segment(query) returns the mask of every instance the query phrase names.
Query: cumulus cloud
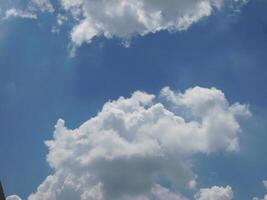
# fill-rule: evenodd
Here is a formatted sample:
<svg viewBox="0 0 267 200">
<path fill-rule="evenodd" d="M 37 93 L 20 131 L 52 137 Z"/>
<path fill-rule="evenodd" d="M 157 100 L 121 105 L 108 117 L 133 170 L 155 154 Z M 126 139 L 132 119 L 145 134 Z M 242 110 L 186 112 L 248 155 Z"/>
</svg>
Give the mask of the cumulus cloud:
<svg viewBox="0 0 267 200">
<path fill-rule="evenodd" d="M 214 186 L 210 188 L 199 189 L 201 190 L 195 195 L 195 199 L 198 200 L 232 200 L 233 198 L 233 192 L 231 187 L 230 186 L 222 187 Z"/>
<path fill-rule="evenodd" d="M 27 13 L 13 13 L 12 16 L 28 18 L 35 18 L 41 12 L 55 13 L 56 21 L 59 20 L 58 16 L 62 18 L 69 18 L 72 26 L 70 33 L 71 42 L 70 46 L 72 51 L 71 53 L 75 53 L 76 48 L 80 46 L 84 43 L 90 43 L 93 38 L 100 36 L 107 38 L 111 38 L 115 37 L 120 38 L 125 46 L 129 46 L 131 39 L 136 36 L 143 36 L 151 33 L 155 33 L 161 31 L 166 31 L 173 32 L 186 30 L 192 25 L 200 21 L 204 18 L 212 15 L 215 10 L 219 10 L 226 5 L 230 7 L 234 11 L 239 10 L 242 5 L 246 4 L 249 0 L 167 0 L 108 0 L 59 0 L 57 3 L 59 10 L 54 7 L 50 0 L 28 0 L 28 5 L 24 12 Z M 52 32 L 59 32 L 62 20 L 59 24 L 52 27 Z"/>
<path fill-rule="evenodd" d="M 94 0 L 61 0 L 61 5 L 66 11 L 70 11 L 77 20 L 78 22 L 71 32 L 71 38 L 74 45 L 79 46 L 85 42 L 91 42 L 92 39 L 97 36 L 103 36 L 107 38 L 116 37 L 122 38 L 124 40 L 128 40 L 136 35 L 145 35 L 149 33 L 154 33 L 159 31 L 166 30 L 171 32 L 176 31 L 182 31 L 188 29 L 191 25 L 212 14 L 214 9 L 220 9 L 225 3 L 229 4 L 236 3 L 244 3 L 244 0 L 197 0 L 171 0 L 167 1 L 161 0 L 109 0 L 111 1 L 101 0 L 96 1 Z"/>
<path fill-rule="evenodd" d="M 188 189 L 195 185 L 197 176 L 192 169 L 191 155 L 198 153 L 207 154 L 218 151 L 238 151 L 238 135 L 241 130 L 238 121 L 238 117 L 246 116 L 250 114 L 247 106 L 238 103 L 230 105 L 222 91 L 215 88 L 207 88 L 195 87 L 187 90 L 183 93 L 177 93 L 168 88 L 162 90 L 160 97 L 140 91 L 134 92 L 130 98 L 121 97 L 117 100 L 107 102 L 99 113 L 75 129 L 68 129 L 61 118 L 56 125 L 53 139 L 45 143 L 49 149 L 47 160 L 53 171 L 38 188 L 36 192 L 29 196 L 29 200 L 71 200 L 75 199 L 88 200 L 104 200 L 108 199 L 125 200 L 160 200 L 164 199 L 177 200 L 187 199 L 177 192 L 181 189 Z M 224 192 L 230 192 L 229 188 L 214 188 L 221 192 L 222 197 L 218 197 L 218 200 L 223 200 Z M 168 189 L 161 185 L 162 181 L 167 181 L 172 186 Z M 200 190 L 199 199 L 204 200 L 204 194 L 206 190 Z"/>
<path fill-rule="evenodd" d="M 16 195 L 12 195 L 10 196 L 9 196 L 5 199 L 8 200 L 21 200 L 21 198 Z"/>
<path fill-rule="evenodd" d="M 172 0 L 167 2 L 162 0 L 152 1 L 137 0 L 133 1 L 119 0 L 103 1 L 105 0 L 95 1 L 74 1 L 72 5 L 69 0 L 62 0 L 63 4 L 66 9 L 70 9 L 82 7 L 81 11 L 82 11 L 83 18 L 77 26 L 75 26 L 71 34 L 72 41 L 77 45 L 80 45 L 84 42 L 90 42 L 92 38 L 98 35 L 102 35 L 108 38 L 115 36 L 125 39 L 130 38 L 135 35 L 145 35 L 149 33 L 154 33 L 162 30 L 177 31 L 185 30 L 192 24 L 198 21 L 202 18 L 210 15 L 214 7 L 219 8 L 223 1 L 221 0 L 203 0 L 199 1 L 191 0 Z"/>
<path fill-rule="evenodd" d="M 207 153 L 214 152 L 219 150 L 236 151 L 239 149 L 238 139 L 239 125 L 235 119 L 236 117 L 240 116 L 249 116 L 250 114 L 248 106 L 237 103 L 230 105 L 226 99 L 222 91 L 218 90 L 215 88 L 203 88 L 199 87 L 191 88 L 185 91 L 185 93 L 176 93 L 166 86 L 161 92 L 161 96 L 166 98 L 173 105 L 173 109 L 184 115 L 184 118 L 193 119 L 191 122 L 197 123 L 197 127 L 201 122 L 201 134 L 197 133 L 191 136 L 197 140 L 192 143 L 185 146 L 191 147 L 190 151 L 194 150 L 203 152 Z M 187 141 L 193 142 L 189 138 Z M 199 140 L 199 144 L 195 142 Z"/>
</svg>

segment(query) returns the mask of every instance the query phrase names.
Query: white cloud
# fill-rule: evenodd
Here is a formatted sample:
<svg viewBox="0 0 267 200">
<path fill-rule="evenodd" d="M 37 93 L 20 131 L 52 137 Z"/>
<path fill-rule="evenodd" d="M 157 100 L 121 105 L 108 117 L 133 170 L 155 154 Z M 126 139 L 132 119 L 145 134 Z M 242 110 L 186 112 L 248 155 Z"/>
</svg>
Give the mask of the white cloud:
<svg viewBox="0 0 267 200">
<path fill-rule="evenodd" d="M 30 2 L 29 9 L 31 9 L 35 11 L 48 12 L 54 12 L 54 8 L 50 1 L 51 0 L 31 0 Z"/>
<path fill-rule="evenodd" d="M 257 197 L 253 197 L 253 199 L 251 200 L 267 200 L 267 194 L 266 194 L 263 199 Z"/>
<path fill-rule="evenodd" d="M 166 31 L 173 32 L 187 30 L 190 26 L 206 17 L 211 16 L 214 11 L 220 9 L 225 5 L 229 5 L 233 11 L 239 10 L 242 5 L 246 4 L 249 0 L 167 0 L 108 0 L 59 0 L 59 9 L 55 9 L 50 0 L 28 0 L 28 5 L 24 12 L 28 14 L 12 14 L 12 16 L 32 18 L 36 18 L 40 12 L 47 12 L 51 13 L 56 12 L 54 16 L 61 16 L 65 18 L 75 19 L 70 21 L 73 25 L 72 29 L 70 32 L 71 43 L 70 45 L 72 54 L 74 54 L 77 47 L 78 47 L 84 43 L 90 43 L 94 37 L 101 36 L 108 38 L 116 37 L 122 39 L 122 43 L 127 47 L 129 46 L 132 38 L 136 36 L 143 36 L 151 33 L 155 33 L 161 31 Z M 54 25 L 51 32 L 59 32 L 60 25 L 58 26 Z"/>
<path fill-rule="evenodd" d="M 27 5 L 26 8 L 22 9 L 16 8 L 19 6 L 15 4 L 14 3 L 14 7 L 7 9 L 4 10 L 4 17 L 1 18 L 4 20 L 5 20 L 12 17 L 22 18 L 29 19 L 37 19 L 38 14 L 40 11 L 43 12 L 54 12 L 54 8 L 50 1 L 51 0 L 30 0 Z M 3 11 L 1 9 L 0 7 L 0 11 Z M 1 15 L 1 12 L 0 13 Z"/>
<path fill-rule="evenodd" d="M 57 18 L 55 26 L 54 24 L 51 31 L 54 33 L 59 33 L 60 31 L 60 27 L 65 23 L 69 20 L 68 19 L 65 15 L 59 14 L 58 13 Z"/>
<path fill-rule="evenodd" d="M 3 18 L 4 20 L 8 19 L 12 17 L 17 17 L 24 18 L 33 19 L 37 19 L 36 13 L 35 15 L 34 13 L 27 11 L 20 10 L 18 9 L 12 8 L 10 9 L 5 11 L 5 16 Z"/>
<path fill-rule="evenodd" d="M 135 35 L 145 35 L 149 33 L 154 33 L 162 30 L 177 31 L 185 30 L 192 24 L 198 21 L 203 17 L 211 15 L 212 9 L 215 7 L 220 7 L 223 1 L 221 0 L 203 0 L 199 1 L 191 0 L 172 0 L 167 2 L 162 0 L 151 1 L 137 0 L 133 1 L 119 0 L 103 1 L 105 0 L 95 1 L 91 1 L 87 0 L 82 3 L 79 1 L 75 1 L 74 7 L 82 7 L 82 9 L 84 18 L 73 30 L 71 35 L 73 43 L 79 46 L 84 42 L 90 42 L 92 38 L 98 35 L 103 35 L 109 38 L 114 36 L 126 39 L 130 38 Z M 69 1 L 62 0 L 63 4 L 67 8 L 73 8 L 69 2 Z"/>
<path fill-rule="evenodd" d="M 8 200 L 21 200 L 21 198 L 16 195 L 12 195 L 10 196 L 9 196 L 5 199 Z"/>
<path fill-rule="evenodd" d="M 263 183 L 264 186 L 267 191 L 267 180 L 264 180 Z"/>
<path fill-rule="evenodd" d="M 253 200 L 267 200 L 267 194 L 266 194 L 263 199 L 257 197 L 253 197 Z M 267 190 L 267 180 L 263 180 L 262 182 L 266 190 Z"/>
<path fill-rule="evenodd" d="M 222 187 L 214 186 L 210 188 L 199 189 L 201 190 L 195 195 L 195 199 L 198 200 L 232 200 L 233 198 L 233 192 L 231 187 L 230 186 Z"/>
<path fill-rule="evenodd" d="M 231 4 L 245 1 L 241 0 L 197 0 L 170 0 L 166 1 L 162 0 L 112 0 L 108 1 L 102 0 L 95 1 L 87 0 L 61 0 L 61 4 L 64 9 L 71 12 L 78 21 L 77 25 L 73 29 L 71 33 L 71 38 L 74 45 L 79 46 L 85 42 L 91 42 L 92 39 L 97 36 L 104 36 L 108 38 L 114 37 L 118 37 L 124 40 L 128 40 L 136 35 L 144 35 L 164 30 L 172 31 L 180 31 L 188 29 L 191 25 L 212 14 L 214 9 L 220 9 L 225 2 Z"/>
<path fill-rule="evenodd" d="M 172 192 L 169 190 L 159 185 L 155 185 L 152 189 L 151 194 L 152 194 L 152 198 L 150 199 L 155 200 L 189 200 L 178 193 Z"/>
<path fill-rule="evenodd" d="M 174 109 L 183 114 L 185 118 L 194 119 L 193 122 L 198 124 L 199 127 L 199 122 L 201 122 L 201 135 L 196 131 L 192 137 L 197 139 L 192 144 L 188 143 L 189 144 L 183 146 L 190 147 L 190 151 L 194 150 L 208 153 L 220 150 L 235 151 L 239 150 L 238 139 L 239 125 L 234 118 L 240 115 L 249 116 L 250 114 L 248 106 L 237 103 L 230 105 L 226 99 L 222 91 L 212 88 L 211 89 L 198 87 L 188 89 L 183 93 L 176 93 L 169 89 L 171 88 L 165 87 L 161 92 L 161 96 L 166 98 L 170 102 L 172 103 Z M 187 142 L 192 142 L 192 140 L 188 139 Z M 196 141 L 200 141 L 198 145 Z"/>
<path fill-rule="evenodd" d="M 78 128 L 72 130 L 65 127 L 64 121 L 60 119 L 55 126 L 54 139 L 46 142 L 49 149 L 47 161 L 55 172 L 47 177 L 34 194 L 30 195 L 29 200 L 71 200 L 75 199 L 88 200 L 104 200 L 108 199 L 125 200 L 144 200 L 155 199 L 160 200 L 165 199 L 178 200 L 185 199 L 176 191 L 171 191 L 160 184 L 162 180 L 167 180 L 175 189 L 192 188 L 192 183 L 196 184 L 196 176 L 192 170 L 191 156 L 195 153 L 211 153 L 217 151 L 238 151 L 238 135 L 240 128 L 237 120 L 238 116 L 245 116 L 249 114 L 247 106 L 236 104 L 230 105 L 221 91 L 214 88 L 209 89 L 197 87 L 189 89 L 184 93 L 176 93 L 165 87 L 158 102 L 156 96 L 137 91 L 129 98 L 122 97 L 115 101 L 108 101 L 96 116 L 87 121 Z M 166 104 L 162 98 L 170 99 L 170 93 L 174 99 Z M 190 114 L 186 118 L 179 109 L 183 110 Z"/>
</svg>

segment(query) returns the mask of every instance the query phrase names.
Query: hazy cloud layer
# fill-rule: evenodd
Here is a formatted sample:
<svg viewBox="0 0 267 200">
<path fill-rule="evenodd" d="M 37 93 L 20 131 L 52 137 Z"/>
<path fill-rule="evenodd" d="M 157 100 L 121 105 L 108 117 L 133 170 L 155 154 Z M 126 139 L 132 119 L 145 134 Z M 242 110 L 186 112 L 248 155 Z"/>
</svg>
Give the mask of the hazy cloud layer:
<svg viewBox="0 0 267 200">
<path fill-rule="evenodd" d="M 173 199 L 177 200 L 186 199 L 177 190 L 194 188 L 196 184 L 196 175 L 192 170 L 191 156 L 196 153 L 202 153 L 207 154 L 219 151 L 238 151 L 238 135 L 241 130 L 237 118 L 251 115 L 247 106 L 237 103 L 230 105 L 221 91 L 215 88 L 207 88 L 195 87 L 187 90 L 183 93 L 177 93 L 168 88 L 164 88 L 158 98 L 154 95 L 138 91 L 128 98 L 122 97 L 115 101 L 108 101 L 96 116 L 87 121 L 78 128 L 72 130 L 65 127 L 64 121 L 60 119 L 55 126 L 54 139 L 46 142 L 49 149 L 47 160 L 54 173 L 47 177 L 34 194 L 30 195 L 29 200 L 41 200 L 45 199 L 56 200 L 70 200 L 77 199 L 86 200 L 127 199 L 132 200 Z M 164 180 L 169 182 L 175 190 L 166 188 L 160 183 Z M 200 191 L 199 199 L 204 199 L 203 194 L 206 190 Z M 220 191 L 229 190 L 228 186 L 226 189 L 219 188 Z"/>
</svg>

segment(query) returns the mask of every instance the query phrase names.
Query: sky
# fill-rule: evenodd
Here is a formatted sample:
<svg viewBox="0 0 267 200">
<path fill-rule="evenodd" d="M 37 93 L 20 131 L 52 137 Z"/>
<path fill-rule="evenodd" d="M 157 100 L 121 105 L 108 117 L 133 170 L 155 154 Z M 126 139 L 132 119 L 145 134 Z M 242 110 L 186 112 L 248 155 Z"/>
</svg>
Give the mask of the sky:
<svg viewBox="0 0 267 200">
<path fill-rule="evenodd" d="M 0 0 L 0 178 L 9 200 L 108 200 L 194 200 L 267 200 L 267 194 L 267 150 L 266 146 L 267 136 L 267 67 L 267 0 L 172 0 L 168 1 L 122 0 L 100 1 L 90 0 Z"/>
</svg>

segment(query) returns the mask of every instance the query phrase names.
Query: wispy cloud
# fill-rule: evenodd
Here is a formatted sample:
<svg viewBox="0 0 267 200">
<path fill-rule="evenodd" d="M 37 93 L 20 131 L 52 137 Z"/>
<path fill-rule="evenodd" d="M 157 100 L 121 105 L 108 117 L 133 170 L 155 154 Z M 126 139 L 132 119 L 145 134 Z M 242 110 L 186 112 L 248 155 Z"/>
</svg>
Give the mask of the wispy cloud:
<svg viewBox="0 0 267 200">
<path fill-rule="evenodd" d="M 4 18 L 3 16 L 2 20 L 7 20 L 7 19 L 16 17 L 30 19 L 37 19 L 37 15 L 31 12 L 27 11 L 19 10 L 20 9 L 11 8 L 13 9 L 6 10 L 5 13 Z"/>
</svg>

